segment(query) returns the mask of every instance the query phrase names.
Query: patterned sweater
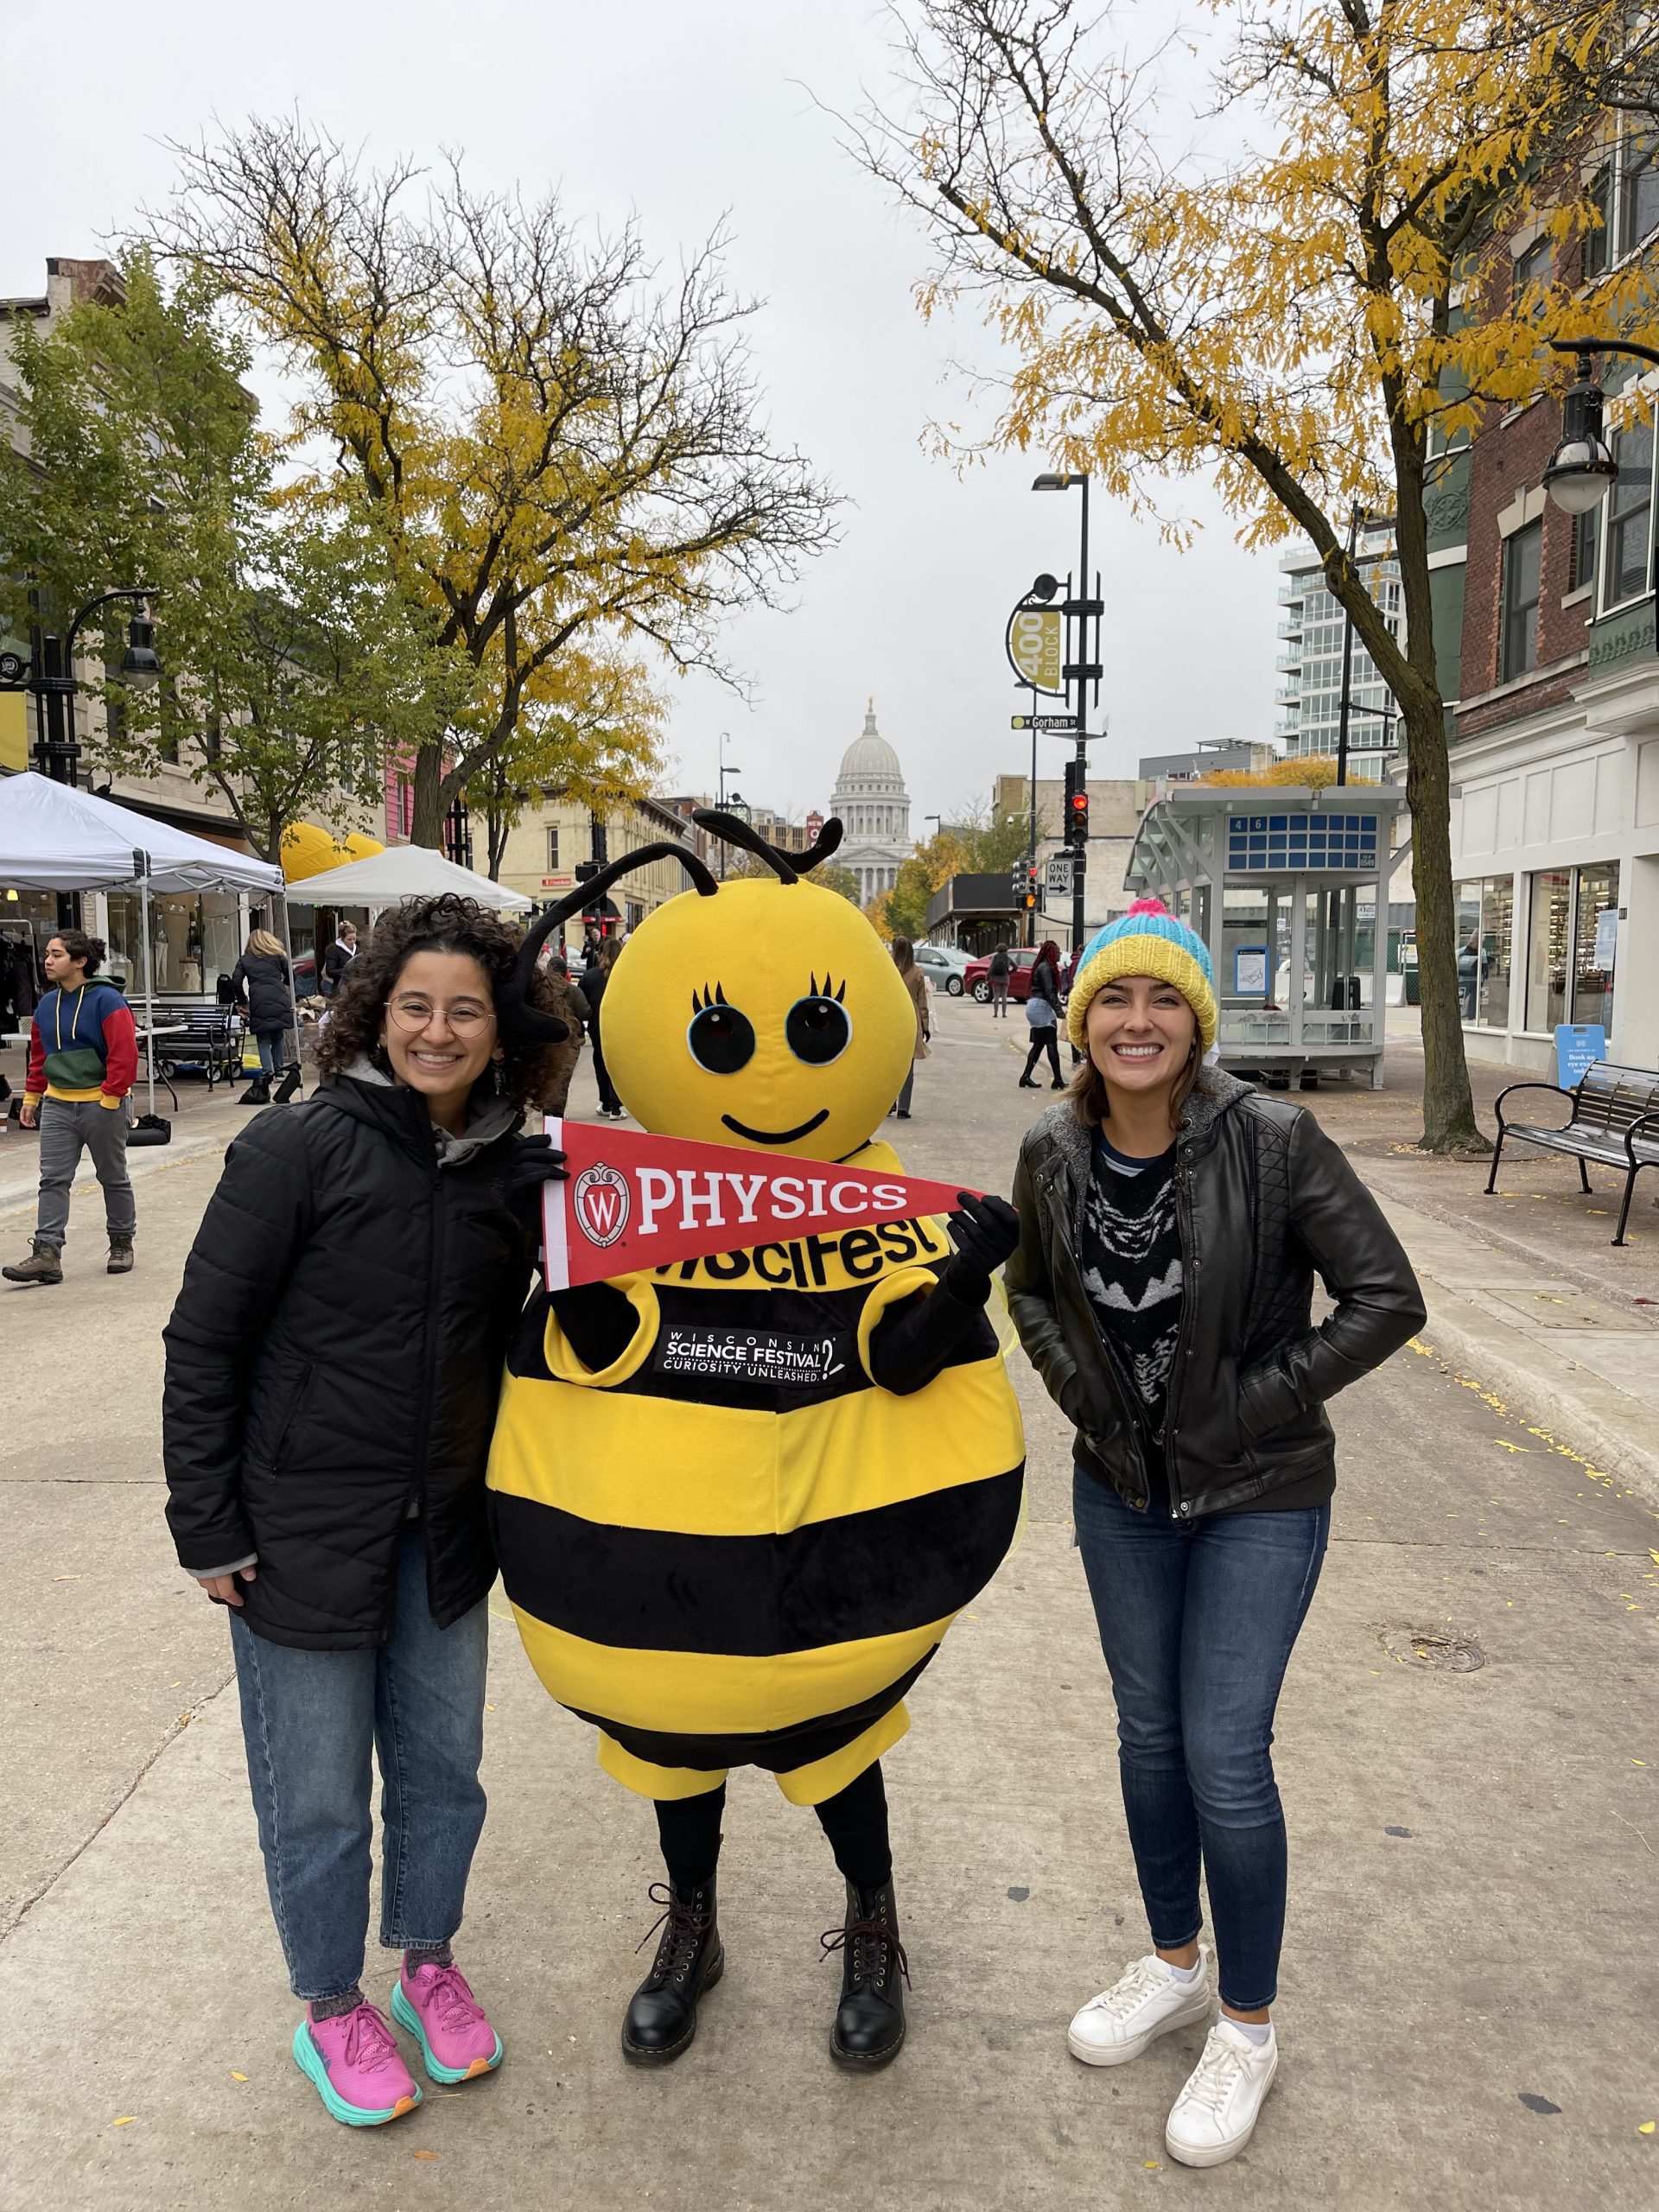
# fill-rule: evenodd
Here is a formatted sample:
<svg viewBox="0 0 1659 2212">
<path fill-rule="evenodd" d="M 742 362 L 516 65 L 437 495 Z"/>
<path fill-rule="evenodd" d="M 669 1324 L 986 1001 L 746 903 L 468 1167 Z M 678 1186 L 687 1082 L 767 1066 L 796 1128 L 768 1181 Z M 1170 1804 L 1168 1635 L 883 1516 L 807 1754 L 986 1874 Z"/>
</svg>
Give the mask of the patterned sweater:
<svg viewBox="0 0 1659 2212">
<path fill-rule="evenodd" d="M 1129 1372 L 1154 1435 L 1160 1433 L 1181 1313 L 1183 1265 L 1173 1181 L 1174 1147 L 1154 1160 L 1128 1160 L 1097 1135 L 1094 1143 L 1090 1181 L 1084 1198 L 1081 1256 L 1084 1285 L 1101 1326 Z"/>
</svg>

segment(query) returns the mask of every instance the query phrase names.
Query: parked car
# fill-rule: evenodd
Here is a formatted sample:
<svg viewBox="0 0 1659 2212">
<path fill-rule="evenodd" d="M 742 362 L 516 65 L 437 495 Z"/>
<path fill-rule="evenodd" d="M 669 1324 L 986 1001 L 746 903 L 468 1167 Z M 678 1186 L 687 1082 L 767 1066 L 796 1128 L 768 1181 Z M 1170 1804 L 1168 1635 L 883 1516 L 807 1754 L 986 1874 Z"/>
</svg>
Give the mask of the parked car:
<svg viewBox="0 0 1659 2212">
<path fill-rule="evenodd" d="M 1037 957 L 1035 949 L 1010 949 L 1009 994 L 1014 1000 L 1023 1001 L 1029 997 L 1032 971 Z M 988 971 L 989 955 L 978 957 L 969 963 L 964 975 L 964 987 L 976 1001 L 988 1004 L 991 995 Z"/>
<path fill-rule="evenodd" d="M 965 972 L 971 963 L 970 955 L 956 948 L 929 944 L 917 944 L 914 948 L 915 961 L 936 991 L 943 991 L 952 997 L 963 995 Z"/>
</svg>

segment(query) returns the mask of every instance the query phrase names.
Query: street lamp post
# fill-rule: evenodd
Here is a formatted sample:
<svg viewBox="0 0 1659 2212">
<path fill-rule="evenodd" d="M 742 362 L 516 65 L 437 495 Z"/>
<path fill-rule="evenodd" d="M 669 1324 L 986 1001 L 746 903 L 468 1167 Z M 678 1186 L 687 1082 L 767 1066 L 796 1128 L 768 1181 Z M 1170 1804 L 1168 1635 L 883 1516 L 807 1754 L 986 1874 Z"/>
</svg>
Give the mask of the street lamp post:
<svg viewBox="0 0 1659 2212">
<path fill-rule="evenodd" d="M 108 590 L 76 611 L 62 636 L 32 629 L 29 658 L 0 652 L 0 690 L 27 690 L 36 701 L 36 734 L 34 750 L 38 770 L 54 780 L 76 785 L 80 748 L 73 731 L 73 700 L 79 684 L 73 672 L 76 643 L 79 632 L 94 612 L 121 599 L 137 602 L 140 610 L 129 620 L 127 648 L 118 672 L 122 681 L 131 683 L 153 683 L 160 674 L 160 662 L 154 645 L 154 626 L 143 606 L 154 594 L 149 587 Z"/>
<path fill-rule="evenodd" d="M 92 615 L 106 605 L 123 600 L 136 602 L 137 609 L 128 623 L 128 643 L 118 673 L 124 682 L 134 684 L 154 683 L 161 670 L 146 603 L 155 594 L 149 588 L 125 588 L 105 592 L 76 611 L 61 636 L 32 628 L 29 657 L 0 652 L 0 690 L 26 690 L 36 702 L 36 734 L 33 750 L 38 772 L 53 780 L 76 786 L 80 748 L 73 729 L 73 704 L 79 683 L 73 670 L 78 634 Z M 79 901 L 76 893 L 58 894 L 60 926 L 77 925 Z"/>
<path fill-rule="evenodd" d="M 1543 474 L 1542 486 L 1559 510 L 1576 518 L 1587 513 L 1601 501 L 1618 476 L 1618 466 L 1603 431 L 1605 393 L 1593 372 L 1597 353 L 1616 353 L 1659 365 L 1659 349 L 1622 339 L 1584 339 L 1549 340 L 1552 350 L 1576 355 L 1576 377 L 1563 397 L 1562 437 Z M 1655 646 L 1659 650 L 1659 515 L 1656 515 L 1649 563 L 1655 593 Z"/>
<path fill-rule="evenodd" d="M 717 775 L 717 804 L 720 810 L 726 811 L 741 809 L 747 813 L 740 793 L 733 790 L 731 809 L 728 805 L 727 782 L 743 771 L 724 762 L 723 753 L 724 745 L 728 740 L 728 733 L 721 732 L 719 738 Z M 719 850 L 719 869 L 721 880 L 725 880 L 727 867 L 727 847 L 722 840 Z"/>
<path fill-rule="evenodd" d="M 1061 492 L 1077 487 L 1082 493 L 1079 564 L 1076 590 L 1064 604 L 1062 612 L 1075 622 L 1072 638 L 1074 657 L 1063 670 L 1065 681 L 1075 685 L 1075 757 L 1080 776 L 1086 780 L 1088 686 L 1093 682 L 1096 704 L 1103 664 L 1089 658 L 1089 621 L 1095 620 L 1096 648 L 1104 601 L 1092 592 L 1089 558 L 1089 502 L 1090 479 L 1087 473 L 1044 473 L 1033 479 L 1033 491 Z M 1074 952 L 1081 947 L 1084 935 L 1087 843 L 1072 849 L 1072 935 Z"/>
</svg>

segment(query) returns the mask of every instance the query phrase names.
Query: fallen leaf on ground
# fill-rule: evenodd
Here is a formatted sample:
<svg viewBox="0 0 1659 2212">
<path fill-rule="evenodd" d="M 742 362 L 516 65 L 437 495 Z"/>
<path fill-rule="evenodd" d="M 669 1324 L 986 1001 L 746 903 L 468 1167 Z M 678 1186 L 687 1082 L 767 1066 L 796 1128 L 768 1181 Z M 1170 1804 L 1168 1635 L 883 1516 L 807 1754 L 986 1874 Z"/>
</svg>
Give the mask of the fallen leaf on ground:
<svg viewBox="0 0 1659 2212">
<path fill-rule="evenodd" d="M 442 2155 L 433 2150 L 423 2148 L 415 2150 L 410 2155 L 416 2160 L 431 2161 L 437 2159 Z"/>
<path fill-rule="evenodd" d="M 1637 2132 L 1646 2135 L 1654 2134 L 1659 2124 L 1653 2120 L 1638 2125 Z"/>
<path fill-rule="evenodd" d="M 137 2116 L 130 2115 L 117 2117 L 111 2124 L 114 2126 L 123 2126 L 132 2123 Z"/>
<path fill-rule="evenodd" d="M 243 2073 L 232 2069 L 231 2079 L 239 2082 L 245 2082 L 249 2078 Z"/>
</svg>

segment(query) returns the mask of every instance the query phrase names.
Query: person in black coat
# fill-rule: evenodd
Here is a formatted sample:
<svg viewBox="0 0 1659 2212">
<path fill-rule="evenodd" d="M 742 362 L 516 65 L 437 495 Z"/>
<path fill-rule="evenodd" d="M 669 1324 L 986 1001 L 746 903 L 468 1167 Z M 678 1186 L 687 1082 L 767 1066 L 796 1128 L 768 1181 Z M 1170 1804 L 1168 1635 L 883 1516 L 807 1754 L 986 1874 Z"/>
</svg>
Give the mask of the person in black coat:
<svg viewBox="0 0 1659 2212">
<path fill-rule="evenodd" d="M 602 1004 L 609 975 L 620 948 L 614 938 L 600 940 L 582 978 L 582 991 L 589 1009 L 588 1033 L 592 1049 L 594 1071 L 599 1094 L 599 1113 L 602 1117 L 620 1120 L 625 1110 L 610 1079 L 604 1058 L 602 1039 Z"/>
<path fill-rule="evenodd" d="M 251 1782 L 270 1896 L 295 1994 L 308 2005 L 293 2053 L 334 2116 L 355 2126 L 393 2119 L 421 2100 L 383 2019 L 361 1991 L 371 1871 L 371 1745 L 385 1783 L 381 1941 L 404 1952 L 391 2012 L 418 2039 L 430 2078 L 457 2082 L 499 2063 L 501 2047 L 450 1956 L 486 1802 L 479 1784 L 489 1589 L 495 1573 L 483 1485 L 501 1370 L 534 1261 L 532 1178 L 562 1170 L 544 1140 L 516 1137 L 523 1109 L 546 1098 L 567 1059 L 558 979 L 538 971 L 516 1002 L 509 988 L 518 935 L 474 902 L 451 896 L 410 903 L 384 918 L 337 995 L 318 1053 L 324 1088 L 288 1116 L 257 1122 L 234 1142 L 199 1230 L 165 1336 L 163 1432 L 168 1521 L 181 1563 L 229 1613 Z M 342 1308 L 356 1318 L 348 1340 L 337 1327 Z"/>
<path fill-rule="evenodd" d="M 285 1062 L 285 1041 L 294 1020 L 290 968 L 280 940 L 270 931 L 257 928 L 251 932 L 245 952 L 232 971 L 229 988 L 232 1002 L 245 1007 L 249 1027 L 259 1050 L 260 1074 L 244 1096 L 244 1105 L 261 1105 L 270 1102 L 271 1079 L 283 1076 Z M 298 1085 L 298 1068 L 276 1092 L 277 1103 L 287 1103 Z"/>
</svg>

